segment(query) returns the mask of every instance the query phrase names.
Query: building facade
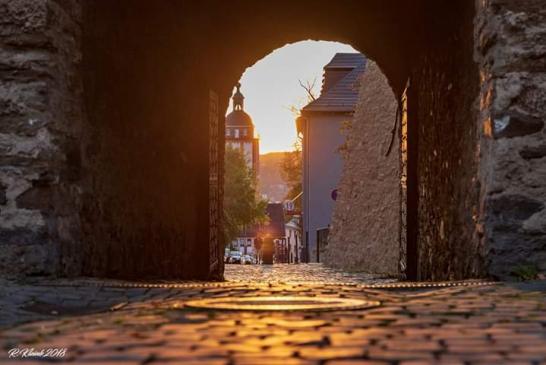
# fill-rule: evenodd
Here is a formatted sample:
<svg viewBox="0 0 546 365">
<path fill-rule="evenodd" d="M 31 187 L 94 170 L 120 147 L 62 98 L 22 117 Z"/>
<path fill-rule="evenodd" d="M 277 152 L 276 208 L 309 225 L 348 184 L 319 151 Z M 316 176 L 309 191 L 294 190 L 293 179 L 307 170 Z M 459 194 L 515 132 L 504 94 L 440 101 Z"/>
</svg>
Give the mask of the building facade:
<svg viewBox="0 0 546 365">
<path fill-rule="evenodd" d="M 364 71 L 366 63 L 365 57 L 359 53 L 337 53 L 324 68 L 323 84 L 320 97 L 310 103 L 303 108 L 297 122 L 298 131 L 303 137 L 302 142 L 303 164 L 303 238 L 304 246 L 303 261 L 319 262 L 321 250 L 317 248 L 318 236 L 317 232 L 327 230 L 330 225 L 334 204 L 338 193 L 337 186 L 341 175 L 343 163 L 340 153 L 340 149 L 346 141 L 343 132 L 344 125 L 352 119 L 358 98 L 359 80 Z"/>
</svg>

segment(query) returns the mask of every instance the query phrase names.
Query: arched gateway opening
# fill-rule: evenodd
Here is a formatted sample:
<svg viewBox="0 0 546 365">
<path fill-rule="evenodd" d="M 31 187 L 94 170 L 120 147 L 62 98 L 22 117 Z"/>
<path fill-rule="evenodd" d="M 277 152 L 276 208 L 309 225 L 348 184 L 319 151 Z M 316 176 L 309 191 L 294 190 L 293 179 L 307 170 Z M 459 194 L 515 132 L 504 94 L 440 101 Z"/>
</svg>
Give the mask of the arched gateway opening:
<svg viewBox="0 0 546 365">
<path fill-rule="evenodd" d="M 31 8 L 24 2 L 10 2 L 3 10 L 9 20 L 0 38 L 7 47 L 3 97 L 6 122 L 1 124 L 0 222 L 4 255 L 0 258 L 0 272 L 32 274 L 91 275 L 130 278 L 185 278 L 218 279 L 222 278 L 221 189 L 224 118 L 232 88 L 246 68 L 282 45 L 308 39 L 330 40 L 350 44 L 375 62 L 387 78 L 397 100 L 405 100 L 403 109 L 407 124 L 407 226 L 408 278 L 450 279 L 488 275 L 504 277 L 521 264 L 544 270 L 544 230 L 543 123 L 541 76 L 533 76 L 541 62 L 524 27 L 512 27 L 513 13 L 529 13 L 528 23 L 537 22 L 538 2 L 409 1 L 274 1 L 162 1 L 132 0 L 79 2 L 40 0 Z M 521 53 L 511 51 L 514 44 L 526 45 Z"/>
<path fill-rule="evenodd" d="M 230 106 L 225 115 L 224 190 L 224 246 L 225 278 L 243 280 L 253 272 L 268 275 L 275 271 L 290 270 L 302 274 L 318 266 L 312 265 L 285 266 L 303 263 L 322 263 L 338 269 L 365 272 L 372 275 L 405 277 L 406 266 L 406 175 L 407 149 L 403 148 L 407 135 L 406 99 L 400 100 L 401 113 L 397 113 L 397 101 L 385 76 L 373 61 L 346 43 L 305 40 L 285 45 L 275 50 L 245 70 L 234 89 Z M 264 220 L 268 215 L 270 222 L 250 221 L 251 217 Z M 256 267 L 245 267 L 240 264 L 260 265 Z M 247 176 L 247 183 L 240 176 Z"/>
<path fill-rule="evenodd" d="M 483 274 L 483 264 L 474 233 L 473 210 L 477 209 L 476 162 L 475 102 L 478 91 L 476 64 L 472 61 L 474 8 L 471 2 L 438 3 L 425 1 L 400 3 L 342 1 L 335 4 L 321 1 L 259 3 L 246 1 L 224 2 L 121 2 L 85 2 L 83 31 L 84 96 L 88 123 L 83 135 L 87 138 L 82 158 L 84 189 L 89 194 L 82 201 L 82 249 L 86 254 L 81 262 L 86 273 L 128 277 L 148 276 L 218 278 L 222 277 L 221 206 L 221 189 L 223 138 L 223 112 L 232 89 L 244 69 L 284 44 L 310 38 L 340 41 L 351 44 L 378 63 L 399 99 L 407 92 L 408 138 L 408 276 L 412 278 L 457 278 Z"/>
</svg>

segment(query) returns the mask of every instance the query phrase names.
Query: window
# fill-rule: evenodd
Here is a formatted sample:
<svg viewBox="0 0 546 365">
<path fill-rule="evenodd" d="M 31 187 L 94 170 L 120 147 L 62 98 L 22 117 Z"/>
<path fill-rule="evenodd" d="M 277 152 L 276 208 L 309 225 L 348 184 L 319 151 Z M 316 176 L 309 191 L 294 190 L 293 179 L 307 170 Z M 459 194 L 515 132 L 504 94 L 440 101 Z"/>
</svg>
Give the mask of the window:
<svg viewBox="0 0 546 365">
<path fill-rule="evenodd" d="M 226 129 L 226 135 L 228 138 L 231 134 L 231 131 L 228 127 L 228 129 Z"/>
<path fill-rule="evenodd" d="M 239 129 L 235 129 L 234 132 L 235 132 L 234 135 L 235 138 L 239 138 Z"/>
<path fill-rule="evenodd" d="M 243 136 L 247 136 L 248 131 L 247 130 L 246 128 L 242 130 L 242 134 Z"/>
</svg>

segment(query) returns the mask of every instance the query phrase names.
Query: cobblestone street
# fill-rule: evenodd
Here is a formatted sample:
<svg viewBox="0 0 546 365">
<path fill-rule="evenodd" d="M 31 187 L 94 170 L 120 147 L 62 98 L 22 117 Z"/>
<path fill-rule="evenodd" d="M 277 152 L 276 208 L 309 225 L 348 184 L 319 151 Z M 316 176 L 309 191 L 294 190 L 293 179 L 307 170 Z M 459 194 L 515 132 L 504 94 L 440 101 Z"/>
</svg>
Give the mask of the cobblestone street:
<svg viewBox="0 0 546 365">
<path fill-rule="evenodd" d="M 413 288 L 385 279 L 330 270 L 318 265 L 278 265 L 271 267 L 229 265 L 226 269 L 226 282 L 138 283 L 84 279 L 17 283 L 9 281 L 2 282 L 0 295 L 2 356 L 0 362 L 7 364 L 32 364 L 47 361 L 69 361 L 76 364 L 322 364 L 542 364 L 546 363 L 546 282 L 499 284 L 472 281 Z M 293 296 L 360 299 L 381 302 L 376 308 L 339 311 L 273 312 L 206 310 L 185 306 L 186 301 L 201 298 L 252 297 Z M 9 349 L 67 349 L 64 357 L 9 357 Z"/>
<path fill-rule="evenodd" d="M 326 267 L 320 264 L 312 263 L 307 264 L 298 264 L 254 265 L 226 265 L 225 270 L 225 277 L 227 281 L 242 282 L 249 282 L 302 283 L 309 284 L 313 283 L 322 284 L 337 284 L 341 283 L 358 284 L 369 284 L 390 282 L 394 282 L 394 279 L 387 279 L 363 273 L 350 273 Z"/>
</svg>

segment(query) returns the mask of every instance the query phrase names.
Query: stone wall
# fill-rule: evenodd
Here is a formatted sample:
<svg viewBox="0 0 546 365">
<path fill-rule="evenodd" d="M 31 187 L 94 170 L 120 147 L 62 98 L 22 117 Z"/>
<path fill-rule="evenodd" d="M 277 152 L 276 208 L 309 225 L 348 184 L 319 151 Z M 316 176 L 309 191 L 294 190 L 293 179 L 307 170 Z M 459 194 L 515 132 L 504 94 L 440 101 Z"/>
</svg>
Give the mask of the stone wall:
<svg viewBox="0 0 546 365">
<path fill-rule="evenodd" d="M 81 80 L 77 71 L 81 61 L 79 21 L 80 17 L 78 1 L 22 0 L 1 0 L 0 5 L 0 80 L 0 251 L 0 274 L 23 273 L 28 275 L 79 272 L 82 257 L 77 254 L 79 248 L 78 190 L 76 185 L 80 178 L 80 129 L 82 125 L 81 96 Z"/>
<path fill-rule="evenodd" d="M 409 159 L 416 161 L 416 192 L 418 196 L 417 212 L 413 212 L 408 200 L 408 215 L 417 216 L 417 278 L 438 280 L 485 276 L 484 253 L 475 232 L 478 212 L 478 195 L 477 172 L 479 160 L 476 129 L 477 109 L 476 103 L 480 82 L 477 64 L 473 60 L 474 41 L 473 24 L 475 11 L 472 2 L 454 1 L 448 4 L 441 2 L 431 3 L 424 19 L 426 30 L 422 43 L 427 46 L 418 53 L 411 73 L 408 94 L 408 113 Z M 411 200 L 412 188 L 408 185 L 408 195 Z M 408 247 L 409 261 L 412 247 Z M 408 227 L 412 224 L 408 216 Z M 414 169 L 410 165 L 409 174 Z M 408 232 L 408 241 L 412 236 Z"/>
<path fill-rule="evenodd" d="M 503 278 L 522 269 L 546 272 L 546 137 L 545 121 L 546 117 L 546 9 L 542 0 L 489 0 L 476 2 L 477 12 L 475 36 L 476 40 L 475 59 L 479 62 L 482 82 L 480 93 L 480 115 L 478 121 L 480 136 L 480 230 L 482 245 L 486 248 L 488 270 L 494 276 Z"/>
<path fill-rule="evenodd" d="M 397 105 L 396 99 L 386 77 L 374 62 L 369 62 L 360 83 L 359 103 L 350 125 L 344 132 L 347 137 L 345 145 L 341 151 L 344 157 L 343 172 L 338 187 L 340 192 L 332 217 L 332 226 L 327 250 L 323 261 L 328 265 L 349 270 L 364 270 L 368 272 L 393 276 L 398 276 L 400 198 L 399 191 L 399 140 L 397 130 L 392 137 L 392 131 L 395 120 Z M 394 138 L 390 154 L 386 155 L 393 136 Z"/>
</svg>

